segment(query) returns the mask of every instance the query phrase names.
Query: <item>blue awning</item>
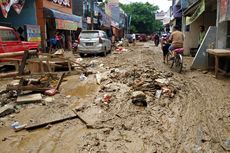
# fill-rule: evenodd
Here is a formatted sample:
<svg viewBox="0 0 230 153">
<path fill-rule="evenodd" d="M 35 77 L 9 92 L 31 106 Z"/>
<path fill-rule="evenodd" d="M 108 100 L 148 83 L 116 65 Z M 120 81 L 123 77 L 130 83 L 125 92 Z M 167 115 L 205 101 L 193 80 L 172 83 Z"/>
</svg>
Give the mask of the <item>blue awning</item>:
<svg viewBox="0 0 230 153">
<path fill-rule="evenodd" d="M 61 12 L 53 9 L 45 8 L 43 9 L 44 13 L 44 16 L 48 18 L 53 18 L 67 20 L 78 22 L 81 22 L 81 17 L 79 16 L 74 15 Z"/>
</svg>

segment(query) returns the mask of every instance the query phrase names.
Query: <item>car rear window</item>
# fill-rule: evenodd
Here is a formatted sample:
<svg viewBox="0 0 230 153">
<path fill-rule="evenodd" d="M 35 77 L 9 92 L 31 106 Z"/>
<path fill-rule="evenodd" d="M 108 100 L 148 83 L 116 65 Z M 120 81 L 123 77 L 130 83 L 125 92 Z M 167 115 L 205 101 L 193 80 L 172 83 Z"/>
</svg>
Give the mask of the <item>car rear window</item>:
<svg viewBox="0 0 230 153">
<path fill-rule="evenodd" d="M 99 32 L 95 31 L 84 31 L 86 32 L 81 32 L 80 37 L 81 38 L 98 38 L 99 34 Z"/>
<path fill-rule="evenodd" d="M 2 39 L 2 41 L 17 41 L 18 39 L 12 30 L 4 30 L 6 29 L 2 30 L 4 29 L 0 30 L 0 36 Z"/>
</svg>

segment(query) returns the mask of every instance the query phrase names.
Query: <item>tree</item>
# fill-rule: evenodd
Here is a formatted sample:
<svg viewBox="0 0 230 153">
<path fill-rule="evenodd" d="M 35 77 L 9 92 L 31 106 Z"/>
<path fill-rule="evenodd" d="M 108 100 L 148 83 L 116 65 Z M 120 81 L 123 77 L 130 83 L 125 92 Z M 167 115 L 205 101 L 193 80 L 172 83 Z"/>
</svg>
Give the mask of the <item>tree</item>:
<svg viewBox="0 0 230 153">
<path fill-rule="evenodd" d="M 159 10 L 158 6 L 151 5 L 150 3 L 146 3 L 134 2 L 136 3 L 124 4 L 120 4 L 121 8 L 125 11 L 125 13 L 131 16 L 131 25 L 130 29 L 131 33 L 144 33 L 149 34 L 155 32 L 157 32 L 161 30 L 163 26 L 161 22 L 157 20 L 155 20 L 155 15 L 158 10 Z"/>
</svg>

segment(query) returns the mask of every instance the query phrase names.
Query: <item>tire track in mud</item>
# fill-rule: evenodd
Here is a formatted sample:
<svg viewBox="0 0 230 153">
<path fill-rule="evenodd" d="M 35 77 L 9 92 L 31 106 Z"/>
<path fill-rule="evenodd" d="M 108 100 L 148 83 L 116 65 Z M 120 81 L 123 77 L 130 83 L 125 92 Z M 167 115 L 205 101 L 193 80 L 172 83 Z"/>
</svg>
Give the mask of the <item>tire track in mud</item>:
<svg viewBox="0 0 230 153">
<path fill-rule="evenodd" d="M 222 129 L 224 128 L 217 124 L 215 114 L 211 112 L 213 112 L 213 107 L 212 103 L 215 103 L 215 92 L 208 90 L 212 83 L 204 82 L 199 82 L 194 79 L 191 79 L 192 72 L 186 71 L 182 74 L 173 74 L 180 79 L 187 80 L 188 84 L 187 85 L 187 90 L 191 92 L 186 95 L 182 95 L 182 101 L 185 102 L 182 107 L 183 109 L 181 112 L 181 121 L 177 122 L 178 128 L 175 137 L 177 139 L 172 146 L 175 145 L 176 147 L 168 152 L 176 152 L 174 153 L 183 152 L 193 152 L 197 153 L 214 151 L 218 150 L 217 153 L 225 152 L 220 146 L 220 142 L 221 144 L 223 139 L 218 129 Z M 166 66 L 158 66 L 163 64 L 159 63 L 159 60 L 154 60 L 154 59 L 158 58 L 163 55 L 160 55 L 159 48 L 155 48 L 155 51 L 159 53 L 154 54 L 155 58 L 152 59 L 157 62 L 156 65 L 164 70 L 172 71 Z M 221 98 L 221 96 L 218 97 Z"/>
</svg>

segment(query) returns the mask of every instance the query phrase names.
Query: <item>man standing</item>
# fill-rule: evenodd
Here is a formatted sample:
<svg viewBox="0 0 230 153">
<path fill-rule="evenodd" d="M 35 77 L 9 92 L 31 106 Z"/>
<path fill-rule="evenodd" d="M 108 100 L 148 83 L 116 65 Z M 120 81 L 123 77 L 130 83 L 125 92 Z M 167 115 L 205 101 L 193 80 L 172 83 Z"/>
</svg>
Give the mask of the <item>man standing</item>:
<svg viewBox="0 0 230 153">
<path fill-rule="evenodd" d="M 178 30 L 180 29 L 179 28 L 176 24 L 173 28 L 173 31 L 169 38 L 169 41 L 172 42 L 170 48 L 169 46 L 169 51 L 172 51 L 178 48 L 183 48 L 184 36 L 182 32 Z M 173 51 L 173 57 L 175 57 L 175 53 Z"/>
<path fill-rule="evenodd" d="M 136 41 L 135 43 L 136 39 L 136 36 L 133 32 L 132 36 L 133 42 L 134 47 L 135 45 Z"/>
<path fill-rule="evenodd" d="M 205 27 L 204 26 L 200 26 L 200 31 L 198 41 L 198 50 L 204 38 L 205 34 Z"/>
</svg>

